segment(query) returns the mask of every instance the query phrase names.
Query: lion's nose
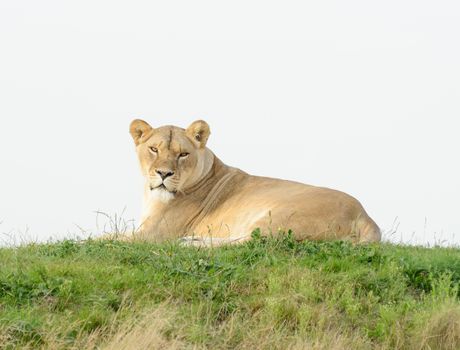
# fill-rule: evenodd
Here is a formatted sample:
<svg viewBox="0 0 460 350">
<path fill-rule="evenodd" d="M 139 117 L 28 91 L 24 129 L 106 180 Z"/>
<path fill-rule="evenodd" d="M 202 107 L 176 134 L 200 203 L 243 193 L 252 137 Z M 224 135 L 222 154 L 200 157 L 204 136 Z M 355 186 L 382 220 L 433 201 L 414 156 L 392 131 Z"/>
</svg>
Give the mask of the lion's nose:
<svg viewBox="0 0 460 350">
<path fill-rule="evenodd" d="M 162 180 L 164 180 L 169 177 L 174 175 L 174 172 L 170 171 L 160 170 L 156 170 L 156 173 L 160 176 Z"/>
</svg>

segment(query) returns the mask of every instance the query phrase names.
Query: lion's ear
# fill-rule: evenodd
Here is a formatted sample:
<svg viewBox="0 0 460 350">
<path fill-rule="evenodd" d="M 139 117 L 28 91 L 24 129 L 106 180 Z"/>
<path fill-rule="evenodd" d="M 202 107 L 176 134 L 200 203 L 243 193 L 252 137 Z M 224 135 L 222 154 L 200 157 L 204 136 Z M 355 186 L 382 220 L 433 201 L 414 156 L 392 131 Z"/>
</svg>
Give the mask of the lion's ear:
<svg viewBox="0 0 460 350">
<path fill-rule="evenodd" d="M 202 120 L 199 120 L 194 122 L 186 129 L 186 133 L 189 138 L 200 148 L 204 148 L 210 135 L 210 129 L 209 124 Z"/>
<path fill-rule="evenodd" d="M 131 121 L 130 128 L 130 133 L 136 145 L 136 146 L 143 142 L 149 138 L 154 129 L 146 122 L 142 120 L 138 119 Z"/>
</svg>

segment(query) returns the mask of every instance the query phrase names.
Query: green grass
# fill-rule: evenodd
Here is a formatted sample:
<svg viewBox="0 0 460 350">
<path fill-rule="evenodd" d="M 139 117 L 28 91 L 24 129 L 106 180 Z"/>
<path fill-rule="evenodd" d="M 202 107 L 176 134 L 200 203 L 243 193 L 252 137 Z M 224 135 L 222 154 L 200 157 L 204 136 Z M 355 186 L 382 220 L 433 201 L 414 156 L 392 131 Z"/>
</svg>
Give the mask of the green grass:
<svg viewBox="0 0 460 350">
<path fill-rule="evenodd" d="M 120 349 L 140 348 L 283 349 L 289 348 L 308 349 L 460 349 L 460 249 L 411 247 L 386 244 L 357 246 L 344 242 L 295 242 L 290 235 L 268 240 L 255 232 L 253 240 L 243 245 L 206 249 L 186 247 L 173 243 L 155 244 L 138 242 L 98 241 L 77 242 L 68 240 L 53 244 L 36 244 L 15 248 L 0 248 L 0 348 L 10 349 L 25 348 L 63 349 L 101 348 Z"/>
</svg>

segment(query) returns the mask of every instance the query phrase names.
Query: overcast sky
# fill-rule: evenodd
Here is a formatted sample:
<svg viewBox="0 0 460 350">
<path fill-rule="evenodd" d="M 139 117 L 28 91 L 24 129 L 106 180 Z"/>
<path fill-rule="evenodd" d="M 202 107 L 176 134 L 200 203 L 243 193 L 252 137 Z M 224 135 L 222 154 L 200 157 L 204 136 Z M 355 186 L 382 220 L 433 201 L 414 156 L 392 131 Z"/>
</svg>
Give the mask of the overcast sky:
<svg viewBox="0 0 460 350">
<path fill-rule="evenodd" d="M 0 0 L 0 223 L 0 231 L 16 237 L 28 230 L 27 235 L 36 239 L 61 238 L 81 232 L 78 226 L 97 235 L 95 210 L 119 215 L 126 206 L 125 219 L 138 219 L 141 207 L 142 181 L 128 128 L 131 119 L 143 118 L 155 126 L 170 124 L 186 127 L 195 119 L 206 119 L 213 129 L 208 145 L 224 162 L 253 174 L 284 178 L 338 189 L 356 196 L 385 232 L 397 230 L 389 239 L 411 243 L 445 242 L 460 244 L 460 140 L 460 1 L 285 1 L 124 1 Z"/>
</svg>

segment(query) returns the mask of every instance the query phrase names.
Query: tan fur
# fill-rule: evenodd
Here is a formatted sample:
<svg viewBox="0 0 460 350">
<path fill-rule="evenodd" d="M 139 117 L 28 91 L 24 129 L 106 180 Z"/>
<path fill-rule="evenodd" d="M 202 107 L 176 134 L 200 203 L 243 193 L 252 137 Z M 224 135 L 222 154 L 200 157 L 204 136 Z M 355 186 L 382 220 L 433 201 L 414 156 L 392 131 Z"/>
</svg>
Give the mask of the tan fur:
<svg viewBox="0 0 460 350">
<path fill-rule="evenodd" d="M 372 242 L 379 241 L 381 236 L 379 228 L 356 199 L 342 192 L 326 188 L 317 187 L 284 180 L 252 176 L 240 170 L 228 166 L 221 162 L 206 146 L 211 129 L 205 121 L 196 121 L 187 129 L 170 126 L 165 126 L 154 129 L 143 120 L 135 120 L 131 123 L 130 131 L 135 143 L 142 173 L 146 179 L 144 191 L 144 205 L 138 237 L 150 240 L 160 240 L 186 237 L 193 243 L 192 237 L 197 237 L 216 244 L 231 242 L 242 242 L 250 238 L 252 231 L 259 227 L 263 233 L 274 234 L 291 229 L 299 240 L 347 239 L 357 242 Z M 168 176 L 162 180 L 160 174 Z"/>
</svg>

